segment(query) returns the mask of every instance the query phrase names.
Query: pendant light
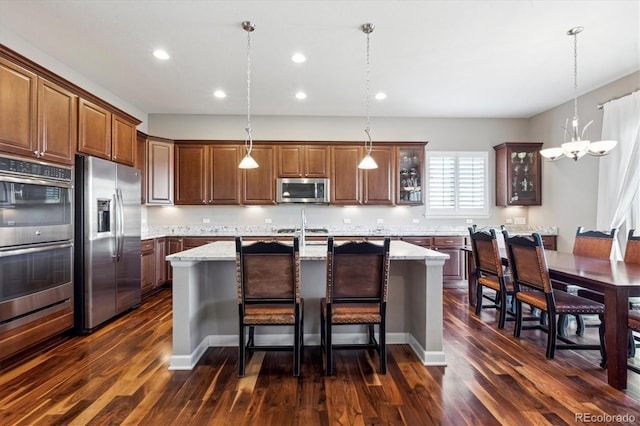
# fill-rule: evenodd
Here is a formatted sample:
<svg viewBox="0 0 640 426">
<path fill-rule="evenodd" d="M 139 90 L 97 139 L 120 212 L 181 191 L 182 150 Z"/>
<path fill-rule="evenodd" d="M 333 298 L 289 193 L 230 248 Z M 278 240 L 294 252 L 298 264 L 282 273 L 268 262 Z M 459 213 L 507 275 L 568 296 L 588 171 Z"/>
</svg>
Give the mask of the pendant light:
<svg viewBox="0 0 640 426">
<path fill-rule="evenodd" d="M 250 99 L 251 77 L 250 69 L 251 61 L 250 52 L 251 54 L 251 34 L 255 29 L 255 25 L 249 21 L 242 22 L 242 27 L 247 33 L 247 124 L 246 131 L 247 135 L 245 139 L 245 146 L 246 154 L 238 166 L 241 169 L 251 169 L 259 167 L 256 161 L 252 158 L 251 153 L 253 146 L 251 131 L 250 112 Z"/>
<path fill-rule="evenodd" d="M 582 139 L 587 129 L 593 122 L 593 120 L 588 123 L 580 133 L 579 126 L 579 120 L 577 102 L 577 35 L 583 31 L 583 27 L 576 27 L 568 30 L 567 35 L 573 36 L 574 40 L 574 112 L 570 134 L 568 126 L 568 117 L 564 126 L 565 133 L 565 142 L 568 135 L 571 137 L 571 140 L 562 144 L 561 147 L 548 148 L 540 151 L 541 156 L 549 160 L 553 161 L 564 156 L 573 159 L 575 162 L 586 154 L 594 156 L 603 156 L 610 152 L 616 145 L 618 141 L 608 140 L 593 142 Z"/>
<path fill-rule="evenodd" d="M 370 133 L 370 118 L 369 114 L 370 98 L 370 52 L 369 54 L 370 46 L 370 34 L 375 28 L 374 24 L 370 23 L 366 23 L 361 26 L 361 30 L 366 34 L 366 84 L 365 88 L 366 96 L 366 126 L 364 130 L 368 139 L 365 142 L 366 154 L 365 156 L 358 165 L 358 169 L 375 169 L 379 167 L 371 156 L 372 146 L 372 139 Z"/>
</svg>

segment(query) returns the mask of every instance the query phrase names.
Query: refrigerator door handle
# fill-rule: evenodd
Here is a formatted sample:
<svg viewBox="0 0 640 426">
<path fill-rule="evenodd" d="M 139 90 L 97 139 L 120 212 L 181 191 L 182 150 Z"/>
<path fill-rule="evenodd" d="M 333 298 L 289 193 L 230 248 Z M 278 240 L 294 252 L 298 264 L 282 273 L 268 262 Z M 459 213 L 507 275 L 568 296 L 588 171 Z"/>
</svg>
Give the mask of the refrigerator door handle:
<svg viewBox="0 0 640 426">
<path fill-rule="evenodd" d="M 122 258 L 124 247 L 124 205 L 122 193 L 121 189 L 116 189 L 117 199 L 117 213 L 118 217 L 117 222 L 118 222 L 116 230 L 118 235 L 117 238 L 118 243 L 117 248 L 117 262 Z"/>
<path fill-rule="evenodd" d="M 113 222 L 113 236 L 112 251 L 111 256 L 114 262 L 118 262 L 118 247 L 119 243 L 118 234 L 119 219 L 118 214 L 118 201 L 117 190 L 114 190 L 112 195 L 113 199 L 113 208 L 111 212 L 111 219 Z"/>
</svg>

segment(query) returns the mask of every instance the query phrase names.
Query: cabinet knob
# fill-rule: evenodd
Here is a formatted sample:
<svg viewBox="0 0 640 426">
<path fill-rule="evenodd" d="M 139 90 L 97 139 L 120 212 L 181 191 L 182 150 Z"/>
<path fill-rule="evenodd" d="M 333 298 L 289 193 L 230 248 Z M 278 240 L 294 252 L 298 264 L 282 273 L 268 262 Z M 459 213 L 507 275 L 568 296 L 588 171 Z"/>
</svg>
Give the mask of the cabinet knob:
<svg viewBox="0 0 640 426">
<path fill-rule="evenodd" d="M 40 158 L 40 152 L 37 150 L 33 152 L 36 157 L 39 158 Z"/>
</svg>

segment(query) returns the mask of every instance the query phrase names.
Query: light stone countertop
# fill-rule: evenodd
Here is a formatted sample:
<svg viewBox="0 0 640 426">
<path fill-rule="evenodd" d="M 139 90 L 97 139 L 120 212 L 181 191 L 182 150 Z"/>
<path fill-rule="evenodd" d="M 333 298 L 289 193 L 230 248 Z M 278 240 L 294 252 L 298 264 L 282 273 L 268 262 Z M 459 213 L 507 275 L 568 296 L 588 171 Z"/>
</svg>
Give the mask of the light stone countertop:
<svg viewBox="0 0 640 426">
<path fill-rule="evenodd" d="M 198 247 L 167 256 L 166 260 L 173 262 L 186 261 L 235 261 L 235 241 L 218 241 Z M 393 240 L 390 246 L 390 258 L 393 260 L 445 260 L 449 259 L 449 255 L 436 251 L 423 248 L 416 245 L 401 241 Z M 300 256 L 301 260 L 326 260 L 327 249 L 325 243 L 314 245 L 306 245 L 300 248 Z"/>
<path fill-rule="evenodd" d="M 306 229 L 326 229 L 326 233 L 307 232 L 307 236 L 382 236 L 396 236 L 400 237 L 419 236 L 468 236 L 467 226 L 388 225 L 384 226 L 334 225 L 328 226 L 309 224 Z M 278 231 L 294 229 L 296 225 L 288 226 L 212 226 L 190 225 L 178 225 L 174 226 L 151 226 L 142 229 L 141 240 L 165 237 L 204 237 L 211 236 L 220 237 L 249 236 L 293 236 L 293 232 L 278 232 Z M 549 226 L 507 225 L 506 229 L 513 235 L 537 232 L 543 235 L 558 235 L 557 227 Z M 499 226 L 494 227 L 499 230 Z"/>
</svg>

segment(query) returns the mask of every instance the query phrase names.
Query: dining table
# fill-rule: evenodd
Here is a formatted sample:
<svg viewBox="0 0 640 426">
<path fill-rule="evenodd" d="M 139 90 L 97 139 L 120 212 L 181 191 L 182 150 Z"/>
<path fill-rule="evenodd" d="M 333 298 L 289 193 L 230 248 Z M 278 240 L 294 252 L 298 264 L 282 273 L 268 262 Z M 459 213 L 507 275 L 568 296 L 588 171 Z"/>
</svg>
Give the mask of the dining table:
<svg viewBox="0 0 640 426">
<path fill-rule="evenodd" d="M 564 252 L 545 250 L 545 256 L 549 273 L 551 279 L 589 289 L 604 294 L 605 345 L 607 356 L 607 373 L 609 385 L 617 389 L 623 389 L 627 388 L 628 321 L 629 295 L 637 295 L 640 291 L 640 265 L 607 259 L 600 259 L 576 255 Z M 464 247 L 468 273 L 469 301 L 474 307 L 477 302 L 475 292 L 475 283 L 476 277 L 473 253 L 471 247 Z M 500 254 L 504 265 L 508 264 L 506 249 L 500 247 Z"/>
</svg>

